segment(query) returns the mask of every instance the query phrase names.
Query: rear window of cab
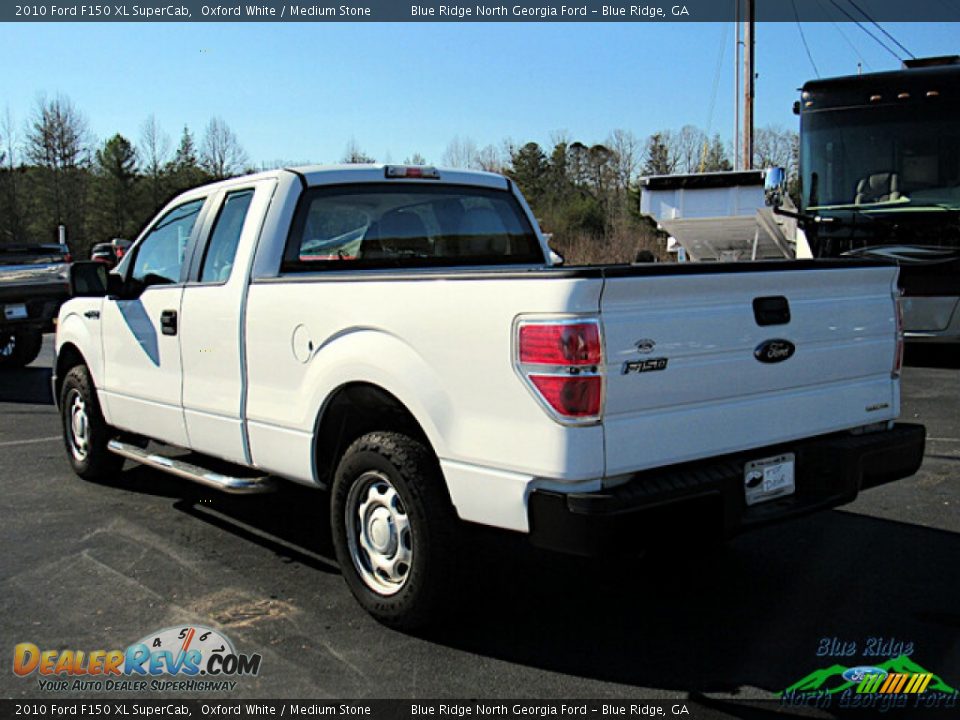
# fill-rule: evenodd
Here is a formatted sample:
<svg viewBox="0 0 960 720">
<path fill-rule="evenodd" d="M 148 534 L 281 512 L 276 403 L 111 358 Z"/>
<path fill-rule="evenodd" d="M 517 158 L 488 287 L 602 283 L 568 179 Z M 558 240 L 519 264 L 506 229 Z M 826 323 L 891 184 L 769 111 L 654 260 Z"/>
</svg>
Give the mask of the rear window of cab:
<svg viewBox="0 0 960 720">
<path fill-rule="evenodd" d="M 519 264 L 542 264 L 544 260 L 538 239 L 515 197 L 508 191 L 465 186 L 412 184 L 366 183 L 362 184 L 310 188 L 300 199 L 286 245 L 282 270 L 286 272 L 411 267 L 473 266 Z"/>
</svg>

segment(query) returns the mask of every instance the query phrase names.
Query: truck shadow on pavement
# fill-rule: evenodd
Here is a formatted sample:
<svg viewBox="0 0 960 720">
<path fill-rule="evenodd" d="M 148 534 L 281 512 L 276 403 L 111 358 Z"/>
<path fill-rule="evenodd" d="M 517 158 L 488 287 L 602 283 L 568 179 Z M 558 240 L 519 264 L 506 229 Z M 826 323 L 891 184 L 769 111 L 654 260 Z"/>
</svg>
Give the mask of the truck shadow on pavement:
<svg viewBox="0 0 960 720">
<path fill-rule="evenodd" d="M 905 365 L 915 367 L 950 369 L 960 369 L 960 344 L 915 344 L 907 343 L 904 358 Z"/>
<path fill-rule="evenodd" d="M 53 401 L 51 385 L 52 370 L 48 367 L 28 367 L 14 369 L 0 370 L 0 403 L 15 403 L 45 405 L 52 405 Z"/>
<path fill-rule="evenodd" d="M 600 566 L 519 547 L 475 556 L 452 617 L 426 635 L 431 641 L 470 652 L 578 677 L 678 692 L 738 693 L 749 687 L 777 693 L 814 671 L 837 663 L 848 666 L 881 662 L 890 656 L 865 657 L 863 653 L 888 641 L 894 657 L 912 642 L 912 659 L 956 688 L 960 680 L 960 592 L 953 569 L 960 549 L 959 534 L 837 511 L 743 535 L 721 550 L 705 538 L 697 551 L 661 552 L 642 559 Z M 817 655 L 831 638 L 856 643 L 855 656 Z"/>
<path fill-rule="evenodd" d="M 533 549 L 522 537 L 465 526 L 457 594 L 443 619 L 416 636 L 432 644 L 540 670 L 570 675 L 573 690 L 579 677 L 679 694 L 697 702 L 723 707 L 727 701 L 705 697 L 708 693 L 729 693 L 745 700 L 779 692 L 820 668 L 878 663 L 902 653 L 955 688 L 960 682 L 960 592 L 954 565 L 960 553 L 960 534 L 841 511 L 833 511 L 741 535 L 724 545 L 711 538 L 688 539 L 683 548 L 661 548 L 643 558 L 599 563 Z M 329 574 L 338 572 L 329 540 L 329 529 L 317 491 L 286 484 L 277 494 L 251 498 L 222 496 L 138 466 L 123 473 L 116 486 L 177 498 L 174 508 L 275 552 L 281 561 L 300 563 Z M 856 653 L 847 657 L 835 649 L 855 643 Z M 523 685 L 516 685 L 511 695 L 525 696 Z M 886 651 L 875 657 L 864 655 L 871 649 Z"/>
<path fill-rule="evenodd" d="M 107 480 L 96 481 L 98 485 L 174 500 L 172 508 L 272 551 L 284 562 L 296 562 L 326 573 L 339 573 L 334 557 L 326 514 L 322 511 L 326 498 L 322 492 L 290 483 L 281 483 L 276 492 L 255 496 L 231 496 L 144 466 L 128 463 L 122 472 Z"/>
</svg>

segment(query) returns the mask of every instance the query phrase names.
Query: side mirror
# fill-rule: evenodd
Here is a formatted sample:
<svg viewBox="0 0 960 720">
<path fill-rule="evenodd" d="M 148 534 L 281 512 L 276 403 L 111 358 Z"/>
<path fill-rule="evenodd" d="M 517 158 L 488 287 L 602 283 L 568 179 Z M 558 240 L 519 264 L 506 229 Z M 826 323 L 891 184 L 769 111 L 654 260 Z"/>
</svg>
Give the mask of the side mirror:
<svg viewBox="0 0 960 720">
<path fill-rule="evenodd" d="M 782 204 L 784 195 L 786 191 L 786 173 L 783 167 L 771 167 L 766 170 L 764 184 L 764 194 L 765 204 L 770 207 L 777 208 Z"/>
<path fill-rule="evenodd" d="M 107 275 L 107 296 L 111 298 L 122 298 L 125 286 L 124 278 L 120 274 L 113 272 L 109 272 Z"/>
<path fill-rule="evenodd" d="M 71 264 L 69 268 L 69 281 L 70 293 L 72 297 L 103 297 L 108 294 L 109 274 L 105 264 L 94 261 L 79 261 Z"/>
</svg>

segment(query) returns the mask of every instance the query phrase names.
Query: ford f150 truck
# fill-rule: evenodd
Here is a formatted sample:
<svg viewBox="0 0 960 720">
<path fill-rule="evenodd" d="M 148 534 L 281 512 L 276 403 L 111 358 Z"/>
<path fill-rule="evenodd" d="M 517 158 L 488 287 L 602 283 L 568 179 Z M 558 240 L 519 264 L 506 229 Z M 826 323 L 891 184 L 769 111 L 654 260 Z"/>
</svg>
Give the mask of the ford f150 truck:
<svg viewBox="0 0 960 720">
<path fill-rule="evenodd" d="M 330 490 L 317 499 L 318 513 L 328 505 L 336 555 L 351 591 L 367 610 L 384 623 L 408 627 L 427 621 L 453 581 L 460 521 L 525 533 L 539 546 L 588 555 L 636 551 L 645 524 L 666 509 L 705 504 L 728 532 L 850 502 L 861 490 L 915 473 L 922 460 L 924 427 L 897 423 L 902 346 L 896 267 L 858 260 L 567 268 L 552 266 L 545 240 L 517 187 L 505 176 L 419 167 L 355 166 L 282 170 L 233 179 L 191 190 L 172 201 L 144 231 L 113 274 L 98 263 L 74 264 L 73 298 L 62 307 L 57 328 L 54 391 L 62 416 L 67 457 L 78 475 L 91 479 L 118 472 L 125 458 L 231 492 L 263 492 L 277 477 Z"/>
<path fill-rule="evenodd" d="M 51 331 L 60 306 L 69 297 L 68 274 L 70 255 L 66 245 L 51 244 L 47 245 L 0 245 L 0 369 L 21 367 L 33 361 L 41 350 L 43 333 Z"/>
</svg>

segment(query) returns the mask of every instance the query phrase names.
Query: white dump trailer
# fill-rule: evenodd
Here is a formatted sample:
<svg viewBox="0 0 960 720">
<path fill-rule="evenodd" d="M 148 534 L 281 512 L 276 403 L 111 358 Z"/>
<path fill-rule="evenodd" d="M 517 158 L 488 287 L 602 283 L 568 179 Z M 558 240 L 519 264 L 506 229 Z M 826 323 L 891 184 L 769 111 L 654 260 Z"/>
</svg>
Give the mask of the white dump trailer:
<svg viewBox="0 0 960 720">
<path fill-rule="evenodd" d="M 641 212 L 653 217 L 660 228 L 670 234 L 683 251 L 681 258 L 697 261 L 728 261 L 766 259 L 792 259 L 796 256 L 795 243 L 795 221 L 773 213 L 764 203 L 764 188 L 765 170 L 752 170 L 679 175 L 646 176 L 641 178 Z"/>
</svg>

